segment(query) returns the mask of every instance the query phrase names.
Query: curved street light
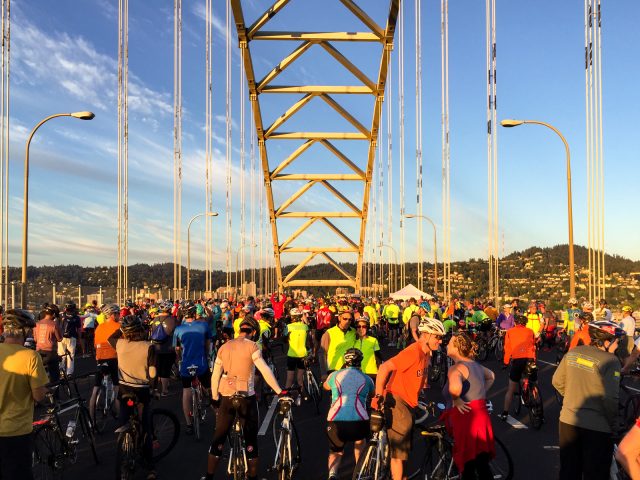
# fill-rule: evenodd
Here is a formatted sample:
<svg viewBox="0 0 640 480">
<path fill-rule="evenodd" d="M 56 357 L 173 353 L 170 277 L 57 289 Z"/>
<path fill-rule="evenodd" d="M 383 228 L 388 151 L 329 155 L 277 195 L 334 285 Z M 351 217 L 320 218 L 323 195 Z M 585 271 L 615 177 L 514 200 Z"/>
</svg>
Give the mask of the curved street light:
<svg viewBox="0 0 640 480">
<path fill-rule="evenodd" d="M 187 299 L 189 298 L 190 286 L 190 229 L 193 221 L 202 216 L 214 217 L 218 216 L 218 212 L 203 212 L 192 217 L 188 224 L 187 233 L 187 276 L 186 295 Z"/>
<path fill-rule="evenodd" d="M 572 204 L 571 170 L 570 159 L 570 151 L 569 146 L 565 138 L 557 128 L 545 122 L 533 120 L 504 119 L 500 122 L 503 127 L 510 128 L 525 124 L 534 124 L 544 126 L 555 132 L 560 138 L 565 146 L 566 160 L 567 199 L 568 219 L 569 264 L 570 268 L 570 297 L 575 297 L 575 279 L 574 252 L 573 229 Z"/>
<path fill-rule="evenodd" d="M 53 118 L 62 117 L 71 117 L 83 120 L 92 120 L 95 116 L 94 112 L 86 111 L 53 114 L 40 121 L 32 130 L 27 140 L 26 145 L 24 168 L 24 187 L 23 210 L 22 252 L 21 292 L 21 308 L 26 308 L 27 302 L 27 272 L 28 250 L 28 210 L 29 188 L 29 160 L 30 144 L 33 137 L 37 130 L 45 123 Z"/>
</svg>

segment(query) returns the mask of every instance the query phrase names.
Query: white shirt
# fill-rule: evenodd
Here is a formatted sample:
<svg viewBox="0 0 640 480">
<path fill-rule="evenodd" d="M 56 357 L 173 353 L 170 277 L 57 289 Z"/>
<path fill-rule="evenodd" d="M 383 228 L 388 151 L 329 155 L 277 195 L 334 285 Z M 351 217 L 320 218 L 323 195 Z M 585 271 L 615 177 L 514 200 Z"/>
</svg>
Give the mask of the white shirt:
<svg viewBox="0 0 640 480">
<path fill-rule="evenodd" d="M 620 327 L 625 330 L 625 332 L 629 337 L 633 338 L 635 335 L 635 320 L 632 316 L 628 315 L 622 319 L 620 323 Z"/>
</svg>

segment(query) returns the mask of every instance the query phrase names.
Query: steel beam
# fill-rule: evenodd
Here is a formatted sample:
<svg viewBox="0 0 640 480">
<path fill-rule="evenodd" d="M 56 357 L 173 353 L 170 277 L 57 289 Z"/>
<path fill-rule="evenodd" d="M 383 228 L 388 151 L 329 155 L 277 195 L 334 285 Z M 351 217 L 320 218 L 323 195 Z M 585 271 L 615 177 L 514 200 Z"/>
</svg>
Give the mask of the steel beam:
<svg viewBox="0 0 640 480">
<path fill-rule="evenodd" d="M 248 35 L 250 40 L 277 40 L 306 41 L 317 42 L 324 41 L 371 42 L 380 42 L 383 40 L 372 32 L 296 32 L 274 31 L 261 31 Z"/>
</svg>

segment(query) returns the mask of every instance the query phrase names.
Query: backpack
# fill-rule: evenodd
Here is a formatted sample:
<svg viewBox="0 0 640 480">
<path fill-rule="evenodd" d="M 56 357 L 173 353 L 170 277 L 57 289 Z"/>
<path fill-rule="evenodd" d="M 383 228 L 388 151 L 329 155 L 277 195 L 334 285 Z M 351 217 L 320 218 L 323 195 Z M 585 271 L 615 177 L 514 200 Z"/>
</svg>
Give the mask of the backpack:
<svg viewBox="0 0 640 480">
<path fill-rule="evenodd" d="M 159 320 L 155 320 L 152 322 L 151 341 L 154 343 L 162 343 L 166 341 L 169 337 L 165 329 L 164 321 Z"/>
<path fill-rule="evenodd" d="M 318 310 L 316 317 L 316 329 L 321 330 L 330 327 L 331 323 L 332 315 L 330 311 Z"/>
</svg>

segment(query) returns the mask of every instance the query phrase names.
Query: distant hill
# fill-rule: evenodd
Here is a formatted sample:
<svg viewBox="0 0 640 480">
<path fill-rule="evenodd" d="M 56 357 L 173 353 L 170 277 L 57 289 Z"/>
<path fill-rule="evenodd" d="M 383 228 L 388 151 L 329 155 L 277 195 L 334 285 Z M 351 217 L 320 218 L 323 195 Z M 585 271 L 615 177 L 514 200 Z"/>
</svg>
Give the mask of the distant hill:
<svg viewBox="0 0 640 480">
<path fill-rule="evenodd" d="M 544 299 L 556 304 L 563 304 L 568 297 L 568 246 L 564 244 L 546 248 L 532 247 L 520 252 L 514 252 L 500 259 L 500 290 L 505 299 L 515 297 Z M 76 265 L 28 267 L 28 278 L 30 285 L 30 298 L 35 304 L 52 300 L 52 284 L 56 284 L 57 293 L 69 298 L 77 298 L 78 285 L 82 285 L 82 295 L 97 293 L 101 285 L 108 299 L 115 295 L 116 277 L 116 267 L 84 267 Z M 640 261 L 633 261 L 617 255 L 605 255 L 607 277 L 607 298 L 612 305 L 622 302 L 636 303 L 636 294 L 640 294 Z M 467 298 L 485 296 L 488 289 L 488 267 L 486 259 L 472 259 L 452 263 L 452 291 Z M 131 265 L 128 270 L 129 285 L 138 288 L 147 287 L 153 294 L 162 288 L 164 292 L 173 287 L 173 263 Z M 586 296 L 588 256 L 587 247 L 575 246 L 574 251 L 576 266 L 578 296 Z M 306 266 L 299 273 L 297 278 L 341 278 L 329 263 Z M 204 274 L 202 270 L 192 269 L 191 274 L 191 289 L 197 291 L 204 290 Z M 433 264 L 424 263 L 424 289 L 430 292 L 433 288 Z M 417 283 L 417 263 L 406 263 L 406 275 L 404 283 Z M 213 284 L 215 288 L 226 284 L 226 272 L 213 271 Z M 376 283 L 387 285 L 389 281 L 389 272 L 386 265 L 380 273 L 379 266 Z M 19 268 L 10 268 L 10 280 L 18 282 L 20 277 Z M 355 264 L 341 264 L 342 269 L 350 273 L 355 273 Z M 334 290 L 308 289 L 313 293 L 334 293 Z M 285 275 L 295 267 L 291 265 L 282 268 Z M 182 267 L 182 283 L 186 283 L 186 268 Z M 364 272 L 373 272 L 373 267 L 365 263 Z M 439 263 L 440 286 L 442 281 L 442 267 Z M 235 273 L 232 273 L 232 285 L 235 285 Z M 250 279 L 250 271 L 245 271 L 246 278 Z M 363 273 L 363 279 L 371 278 Z"/>
</svg>

